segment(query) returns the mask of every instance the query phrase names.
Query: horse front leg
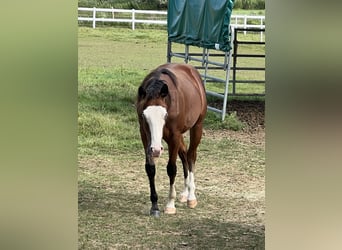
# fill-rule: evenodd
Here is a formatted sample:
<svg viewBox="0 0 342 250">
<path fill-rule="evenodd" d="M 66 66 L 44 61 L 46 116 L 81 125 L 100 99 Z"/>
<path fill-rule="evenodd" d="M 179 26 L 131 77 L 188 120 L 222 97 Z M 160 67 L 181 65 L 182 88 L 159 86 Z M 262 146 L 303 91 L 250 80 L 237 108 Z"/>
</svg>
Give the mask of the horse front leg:
<svg viewBox="0 0 342 250">
<path fill-rule="evenodd" d="M 159 217 L 160 215 L 160 211 L 158 205 L 158 197 L 155 186 L 155 176 L 156 170 L 155 165 L 153 159 L 149 160 L 148 159 L 146 160 L 145 169 L 149 179 L 150 191 L 150 198 L 152 205 L 150 211 L 150 215 L 155 217 Z"/>
<path fill-rule="evenodd" d="M 176 163 L 179 145 L 179 136 L 181 135 L 175 135 L 173 136 L 172 137 L 171 142 L 168 143 L 169 149 L 169 160 L 167 166 L 167 171 L 169 178 L 170 182 L 170 186 L 168 200 L 167 204 L 164 211 L 165 214 L 176 214 L 175 200 L 176 200 L 175 179 L 177 172 L 177 168 Z"/>
<path fill-rule="evenodd" d="M 147 136 L 143 126 L 141 122 L 140 124 L 140 133 L 143 144 L 145 151 L 145 161 L 146 159 L 145 166 L 145 170 L 147 174 L 149 180 L 150 192 L 150 200 L 152 204 L 150 211 L 150 215 L 155 217 L 159 217 L 160 216 L 160 212 L 158 206 L 158 197 L 155 186 L 155 178 L 156 170 L 155 163 L 153 158 L 149 153 Z"/>
</svg>

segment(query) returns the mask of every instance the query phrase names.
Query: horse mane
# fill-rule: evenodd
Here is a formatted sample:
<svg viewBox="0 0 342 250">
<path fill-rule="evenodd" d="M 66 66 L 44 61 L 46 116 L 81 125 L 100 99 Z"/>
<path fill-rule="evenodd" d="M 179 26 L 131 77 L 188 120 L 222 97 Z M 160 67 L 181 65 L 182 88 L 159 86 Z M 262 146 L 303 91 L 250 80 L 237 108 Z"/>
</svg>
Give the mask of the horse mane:
<svg viewBox="0 0 342 250">
<path fill-rule="evenodd" d="M 161 88 L 162 88 L 166 81 L 165 80 L 161 80 L 160 78 L 162 74 L 168 75 L 172 81 L 172 82 L 176 88 L 177 87 L 177 83 L 176 76 L 169 70 L 164 68 L 160 68 L 151 72 L 146 76 L 141 85 L 141 86 L 145 91 L 146 95 L 143 97 L 148 100 L 156 98 L 158 99 Z"/>
<path fill-rule="evenodd" d="M 175 87 L 177 87 L 177 82 L 176 78 L 177 79 L 175 75 L 170 70 L 163 68 L 160 70 L 160 74 L 164 74 L 168 75 L 171 79 Z"/>
</svg>

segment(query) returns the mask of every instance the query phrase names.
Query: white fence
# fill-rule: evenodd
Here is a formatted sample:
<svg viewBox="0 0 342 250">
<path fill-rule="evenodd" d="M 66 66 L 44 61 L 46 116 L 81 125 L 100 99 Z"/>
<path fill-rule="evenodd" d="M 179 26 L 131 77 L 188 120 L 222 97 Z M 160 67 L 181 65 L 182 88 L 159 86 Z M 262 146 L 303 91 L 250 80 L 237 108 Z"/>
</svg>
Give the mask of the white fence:
<svg viewBox="0 0 342 250">
<path fill-rule="evenodd" d="M 127 23 L 131 23 L 132 30 L 136 29 L 135 28 L 135 24 L 138 23 L 153 24 L 157 24 L 166 25 L 167 23 L 166 16 L 167 18 L 167 11 L 138 10 L 132 9 L 133 10 L 121 9 L 116 9 L 110 8 L 112 9 L 96 8 L 88 8 L 78 7 L 78 21 L 91 21 L 94 29 L 96 26 L 96 22 L 112 22 Z M 148 15 L 147 19 L 139 19 L 139 17 L 136 17 L 136 14 L 143 14 Z M 88 14 L 84 14 L 80 16 L 80 12 L 88 12 Z M 98 16 L 97 13 L 101 13 Z M 103 13 L 108 13 L 106 14 Z"/>
<path fill-rule="evenodd" d="M 78 21 L 91 21 L 93 28 L 96 28 L 96 22 L 111 22 L 126 23 L 130 23 L 133 30 L 135 29 L 135 24 L 138 23 L 150 24 L 167 25 L 167 11 L 138 10 L 133 9 L 129 10 L 125 9 L 117 9 L 109 8 L 111 9 L 97 8 L 90 8 L 78 7 Z M 265 28 L 265 16 L 259 16 L 237 15 L 231 15 L 231 26 L 235 27 L 250 28 L 258 28 L 262 29 Z M 249 24 L 248 20 L 258 20 L 258 24 Z M 145 18 L 147 19 L 140 19 Z"/>
</svg>

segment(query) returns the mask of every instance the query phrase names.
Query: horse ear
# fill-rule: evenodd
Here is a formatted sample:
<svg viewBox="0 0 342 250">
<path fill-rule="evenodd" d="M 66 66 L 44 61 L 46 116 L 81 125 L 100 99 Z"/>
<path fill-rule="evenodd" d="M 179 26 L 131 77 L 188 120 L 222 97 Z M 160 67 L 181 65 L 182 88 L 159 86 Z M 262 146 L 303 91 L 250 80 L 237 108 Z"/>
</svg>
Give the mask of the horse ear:
<svg viewBox="0 0 342 250">
<path fill-rule="evenodd" d="M 138 93 L 139 97 L 143 98 L 146 94 L 146 91 L 145 90 L 141 85 L 138 90 Z"/>
<path fill-rule="evenodd" d="M 167 84 L 163 84 L 163 85 L 160 92 L 160 96 L 164 98 L 165 97 L 169 94 L 167 93 L 169 93 Z"/>
</svg>

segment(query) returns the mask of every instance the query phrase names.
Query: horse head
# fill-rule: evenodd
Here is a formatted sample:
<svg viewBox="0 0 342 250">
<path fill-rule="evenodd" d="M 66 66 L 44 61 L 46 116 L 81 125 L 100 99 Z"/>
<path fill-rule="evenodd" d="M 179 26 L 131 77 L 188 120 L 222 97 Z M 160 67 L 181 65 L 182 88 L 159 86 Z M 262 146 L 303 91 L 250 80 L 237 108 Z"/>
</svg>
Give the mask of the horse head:
<svg viewBox="0 0 342 250">
<path fill-rule="evenodd" d="M 141 129 L 143 129 L 146 136 L 145 140 L 147 140 L 145 143 L 146 147 L 145 149 L 148 156 L 159 157 L 163 151 L 162 141 L 163 135 L 163 130 L 167 116 L 167 105 L 165 100 L 169 93 L 168 86 L 164 81 L 156 79 L 152 79 L 146 84 L 139 87 L 138 94 L 138 105 L 141 107 L 138 107 L 138 112 L 140 123 L 142 124 Z"/>
</svg>

